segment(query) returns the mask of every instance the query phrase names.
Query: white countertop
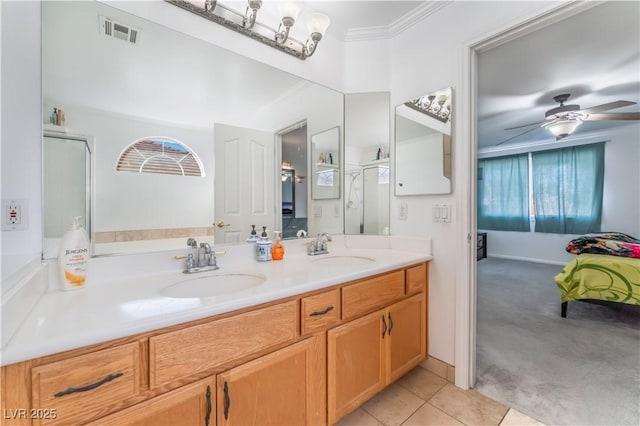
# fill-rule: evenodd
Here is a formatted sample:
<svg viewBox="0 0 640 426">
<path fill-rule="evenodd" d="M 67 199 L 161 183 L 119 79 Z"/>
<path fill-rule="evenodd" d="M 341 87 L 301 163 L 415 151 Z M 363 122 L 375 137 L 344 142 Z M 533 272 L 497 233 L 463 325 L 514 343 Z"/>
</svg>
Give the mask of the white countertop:
<svg viewBox="0 0 640 426">
<path fill-rule="evenodd" d="M 283 241 L 287 250 L 283 261 L 258 262 L 253 259 L 251 246 L 228 247 L 226 255 L 218 257 L 219 270 L 192 274 L 182 274 L 180 262 L 173 260 L 175 252 L 133 256 L 118 256 L 92 259 L 87 284 L 84 288 L 74 291 L 60 291 L 50 282 L 48 291 L 42 295 L 2 348 L 0 355 L 1 366 L 191 321 L 311 291 L 418 263 L 432 259 L 429 240 L 385 237 L 358 238 L 338 236 L 337 241 L 329 244 L 330 254 L 308 257 L 302 249 L 303 243 L 299 240 Z M 163 296 L 159 291 L 177 282 L 219 274 L 248 274 L 264 276 L 265 282 L 252 288 L 213 297 L 176 298 Z M 369 263 L 343 264 L 327 267 L 318 259 L 336 256 L 361 256 L 376 260 Z M 157 267 L 158 262 L 163 262 L 164 268 Z M 50 264 L 50 269 L 55 270 L 55 264 Z M 139 265 L 140 260 L 148 265 Z"/>
</svg>

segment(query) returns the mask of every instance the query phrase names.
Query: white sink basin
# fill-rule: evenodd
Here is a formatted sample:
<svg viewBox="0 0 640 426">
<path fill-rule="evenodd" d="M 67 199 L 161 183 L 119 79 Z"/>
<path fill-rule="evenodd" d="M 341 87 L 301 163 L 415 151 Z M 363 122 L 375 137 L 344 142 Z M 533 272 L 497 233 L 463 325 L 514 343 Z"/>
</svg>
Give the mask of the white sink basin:
<svg viewBox="0 0 640 426">
<path fill-rule="evenodd" d="M 198 298 L 213 297 L 238 292 L 258 286 L 267 279 L 262 275 L 240 274 L 218 274 L 216 275 L 207 275 L 186 279 L 166 287 L 158 291 L 164 296 L 176 298 Z"/>
<path fill-rule="evenodd" d="M 361 266 L 376 262 L 375 259 L 363 256 L 341 255 L 319 255 L 318 257 L 313 259 L 312 263 L 320 265 L 324 267 L 346 267 Z"/>
</svg>

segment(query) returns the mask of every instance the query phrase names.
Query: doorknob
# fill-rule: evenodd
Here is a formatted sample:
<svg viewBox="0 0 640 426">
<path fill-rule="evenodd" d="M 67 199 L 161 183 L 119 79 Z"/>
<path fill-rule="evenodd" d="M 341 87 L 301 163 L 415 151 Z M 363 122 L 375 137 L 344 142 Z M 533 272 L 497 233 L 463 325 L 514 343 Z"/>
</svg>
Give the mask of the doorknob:
<svg viewBox="0 0 640 426">
<path fill-rule="evenodd" d="M 231 224 L 226 224 L 222 221 L 217 221 L 219 222 L 214 222 L 214 225 L 220 228 L 225 227 L 231 226 L 229 225 Z"/>
</svg>

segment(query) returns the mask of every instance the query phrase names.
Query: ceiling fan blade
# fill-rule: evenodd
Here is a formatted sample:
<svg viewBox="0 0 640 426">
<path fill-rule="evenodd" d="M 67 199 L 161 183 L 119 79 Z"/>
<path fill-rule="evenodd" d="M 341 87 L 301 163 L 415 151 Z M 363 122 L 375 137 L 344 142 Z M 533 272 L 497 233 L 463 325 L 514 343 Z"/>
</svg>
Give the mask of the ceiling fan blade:
<svg viewBox="0 0 640 426">
<path fill-rule="evenodd" d="M 540 128 L 541 127 L 534 127 L 532 128 L 527 130 L 509 138 L 498 143 L 494 146 L 498 146 L 517 138 L 523 135 L 533 131 Z"/>
<path fill-rule="evenodd" d="M 512 127 L 504 129 L 505 130 L 510 130 L 522 128 L 531 126 L 535 125 L 539 125 L 545 122 L 545 120 L 544 120 L 533 123 L 531 123 L 523 125 Z"/>
<path fill-rule="evenodd" d="M 590 121 L 603 120 L 640 120 L 640 112 L 630 112 L 626 113 L 609 113 L 589 114 L 586 120 Z"/>
<path fill-rule="evenodd" d="M 588 113 L 593 113 L 615 109 L 627 106 L 636 104 L 636 102 L 626 101 L 622 100 L 618 100 L 613 102 L 607 103 L 581 110 L 581 112 Z"/>
</svg>

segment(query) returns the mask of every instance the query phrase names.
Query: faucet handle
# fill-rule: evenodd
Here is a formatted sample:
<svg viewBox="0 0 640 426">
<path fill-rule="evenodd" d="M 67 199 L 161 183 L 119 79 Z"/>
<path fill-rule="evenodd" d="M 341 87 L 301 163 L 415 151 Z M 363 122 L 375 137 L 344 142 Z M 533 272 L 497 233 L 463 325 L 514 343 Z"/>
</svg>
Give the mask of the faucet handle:
<svg viewBox="0 0 640 426">
<path fill-rule="evenodd" d="M 205 242 L 200 244 L 200 247 L 203 248 L 205 254 L 210 254 L 211 252 L 211 247 L 209 243 L 208 243 Z"/>
<path fill-rule="evenodd" d="M 197 241 L 193 238 L 188 238 L 187 243 L 188 246 L 195 248 L 197 248 Z"/>
</svg>

